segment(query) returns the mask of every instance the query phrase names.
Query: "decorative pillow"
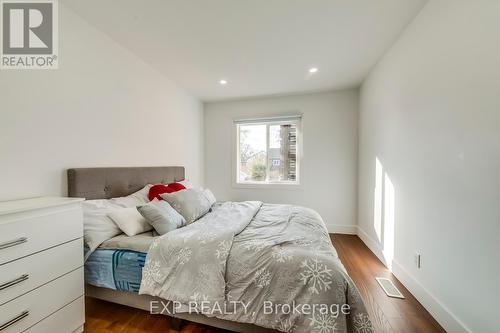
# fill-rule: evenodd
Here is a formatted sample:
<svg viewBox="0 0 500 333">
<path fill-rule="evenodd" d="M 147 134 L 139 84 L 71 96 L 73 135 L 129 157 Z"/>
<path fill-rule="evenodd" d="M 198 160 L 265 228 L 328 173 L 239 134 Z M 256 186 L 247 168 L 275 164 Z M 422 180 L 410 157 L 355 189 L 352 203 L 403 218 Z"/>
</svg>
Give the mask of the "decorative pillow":
<svg viewBox="0 0 500 333">
<path fill-rule="evenodd" d="M 152 230 L 152 227 L 138 211 L 135 207 L 131 207 L 127 208 L 113 209 L 108 215 L 124 233 L 128 236 L 133 236 L 147 231 Z"/>
<path fill-rule="evenodd" d="M 170 193 L 175 192 L 175 190 L 167 185 L 161 184 L 157 184 L 155 185 L 154 185 L 150 188 L 148 196 L 149 200 L 151 201 L 156 198 L 157 199 L 161 200 L 161 199 L 160 195 L 164 193 Z"/>
<path fill-rule="evenodd" d="M 147 204 L 142 206 L 136 207 L 139 212 L 146 220 L 157 232 L 160 235 L 166 234 L 170 231 L 174 230 L 183 226 L 186 224 L 184 217 L 180 215 L 177 211 L 170 206 L 170 204 L 163 200 L 154 199 L 154 200 Z"/>
<path fill-rule="evenodd" d="M 156 198 L 156 199 L 161 200 L 161 196 L 160 195 L 164 193 L 171 193 L 185 189 L 187 188 L 182 185 L 183 184 L 177 183 L 172 183 L 168 185 L 160 184 L 155 185 L 150 188 L 148 196 L 149 200 L 151 201 Z"/>
<path fill-rule="evenodd" d="M 174 191 L 177 191 L 186 189 L 186 188 L 183 184 L 175 182 L 176 183 L 172 183 L 168 185 L 168 187 L 174 189 Z"/>
<path fill-rule="evenodd" d="M 207 213 L 210 209 L 212 205 L 205 195 L 203 190 L 199 189 L 192 188 L 172 193 L 166 193 L 161 195 L 161 198 L 168 202 L 179 214 L 183 216 L 187 224 L 189 224 L 195 221 Z"/>
</svg>

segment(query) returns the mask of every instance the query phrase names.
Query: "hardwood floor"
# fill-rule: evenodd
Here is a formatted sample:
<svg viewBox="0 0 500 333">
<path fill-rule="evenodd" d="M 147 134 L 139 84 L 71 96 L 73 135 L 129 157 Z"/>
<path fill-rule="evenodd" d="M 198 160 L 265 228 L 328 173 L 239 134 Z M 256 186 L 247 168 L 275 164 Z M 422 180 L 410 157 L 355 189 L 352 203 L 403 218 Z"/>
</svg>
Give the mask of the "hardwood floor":
<svg viewBox="0 0 500 333">
<path fill-rule="evenodd" d="M 437 322 L 366 246 L 357 236 L 351 235 L 331 234 L 330 237 L 335 247 L 342 262 L 358 288 L 365 303 L 376 332 L 421 333 L 446 332 Z M 375 279 L 375 277 L 386 277 L 391 279 L 405 297 L 405 299 L 400 299 L 387 297 Z"/>
<path fill-rule="evenodd" d="M 171 328 L 171 321 L 170 317 L 159 315 L 152 315 L 145 311 L 104 301 L 86 297 L 86 320 L 84 328 L 84 333 L 157 333 L 180 332 Z M 182 326 L 181 332 L 186 333 L 211 333 L 228 332 L 200 324 L 185 322 Z"/>
<path fill-rule="evenodd" d="M 349 235 L 332 234 L 331 238 L 341 260 L 357 286 L 365 302 L 375 328 L 377 332 L 425 333 L 446 332 L 423 307 L 386 268 L 378 259 L 364 244 L 357 236 Z M 144 311 L 86 297 L 86 314 L 85 333 L 157 333 L 179 332 L 171 329 L 171 321 L 169 317 L 157 315 L 151 315 Z M 391 278 L 406 298 L 398 299 L 387 297 L 376 281 L 375 276 Z M 225 332 L 215 328 L 193 323 L 184 323 L 181 332 L 188 333 L 206 333 Z"/>
</svg>

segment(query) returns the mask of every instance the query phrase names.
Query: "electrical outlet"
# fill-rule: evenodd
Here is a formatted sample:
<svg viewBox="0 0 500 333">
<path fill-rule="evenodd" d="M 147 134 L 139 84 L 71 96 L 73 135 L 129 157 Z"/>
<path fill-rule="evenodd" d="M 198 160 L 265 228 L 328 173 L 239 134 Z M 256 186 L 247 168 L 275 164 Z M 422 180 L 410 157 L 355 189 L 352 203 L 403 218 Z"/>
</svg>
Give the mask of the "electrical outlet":
<svg viewBox="0 0 500 333">
<path fill-rule="evenodd" d="M 415 266 L 420 269 L 421 267 L 421 255 L 420 253 L 416 253 L 415 252 L 414 257 Z"/>
</svg>

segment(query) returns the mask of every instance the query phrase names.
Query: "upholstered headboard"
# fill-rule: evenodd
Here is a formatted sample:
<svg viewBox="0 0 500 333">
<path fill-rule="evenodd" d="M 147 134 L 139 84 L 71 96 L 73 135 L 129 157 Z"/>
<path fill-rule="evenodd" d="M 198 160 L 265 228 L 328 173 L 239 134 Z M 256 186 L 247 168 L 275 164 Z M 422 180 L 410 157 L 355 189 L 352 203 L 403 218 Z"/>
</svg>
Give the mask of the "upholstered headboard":
<svg viewBox="0 0 500 333">
<path fill-rule="evenodd" d="M 176 166 L 168 166 L 164 167 L 122 167 L 100 168 L 76 168 L 67 170 L 68 184 L 68 197 L 79 197 L 89 199 L 107 199 L 115 197 L 126 196 L 139 190 L 148 184 L 163 183 L 170 183 L 184 180 L 185 176 L 185 172 L 184 167 Z"/>
</svg>

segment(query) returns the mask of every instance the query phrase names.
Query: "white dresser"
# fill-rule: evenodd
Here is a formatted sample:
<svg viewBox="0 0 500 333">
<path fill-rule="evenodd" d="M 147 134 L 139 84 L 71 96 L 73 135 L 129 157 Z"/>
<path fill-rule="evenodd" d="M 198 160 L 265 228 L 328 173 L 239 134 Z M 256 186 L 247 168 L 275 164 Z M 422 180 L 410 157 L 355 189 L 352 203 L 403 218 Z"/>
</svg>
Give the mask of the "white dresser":
<svg viewBox="0 0 500 333">
<path fill-rule="evenodd" d="M 0 202 L 0 333 L 16 333 L 20 332 L 39 333 L 65 333 L 82 332 L 85 319 L 84 308 L 83 249 L 83 219 L 81 205 L 83 199 L 73 198 L 41 197 L 21 200 Z"/>
</svg>

